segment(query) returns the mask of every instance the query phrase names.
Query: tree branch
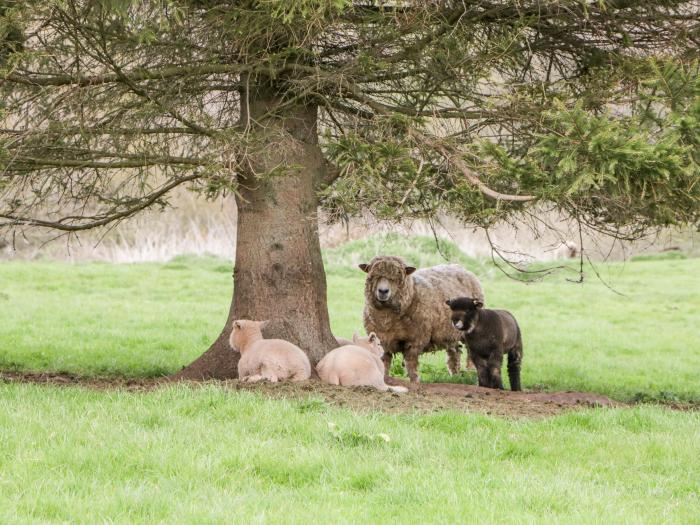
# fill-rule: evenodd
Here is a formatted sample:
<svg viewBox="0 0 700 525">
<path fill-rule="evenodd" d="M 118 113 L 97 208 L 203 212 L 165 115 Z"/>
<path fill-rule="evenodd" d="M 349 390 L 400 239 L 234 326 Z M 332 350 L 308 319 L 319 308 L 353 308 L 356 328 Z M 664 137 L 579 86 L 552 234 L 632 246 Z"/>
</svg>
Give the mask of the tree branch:
<svg viewBox="0 0 700 525">
<path fill-rule="evenodd" d="M 100 161 L 68 159 L 46 159 L 31 157 L 21 157 L 14 160 L 13 163 L 19 166 L 28 165 L 34 168 L 41 167 L 93 168 L 104 169 L 118 169 L 144 167 L 159 165 L 181 165 L 204 166 L 210 165 L 200 160 L 182 157 L 147 157 L 122 160 L 123 161 Z"/>
<path fill-rule="evenodd" d="M 66 224 L 63 222 L 73 217 L 68 217 L 55 221 L 49 221 L 26 217 L 22 217 L 6 214 L 0 214 L 0 218 L 7 220 L 11 222 L 5 224 L 34 226 L 54 229 L 71 232 L 87 230 L 106 225 L 110 223 L 124 219 L 154 204 L 157 200 L 170 191 L 181 184 L 195 180 L 202 176 L 199 174 L 193 174 L 188 176 L 179 178 L 163 186 L 158 190 L 145 197 L 137 204 L 120 212 L 109 214 L 100 219 L 81 224 Z"/>
<path fill-rule="evenodd" d="M 90 135 L 127 135 L 170 134 L 190 134 L 199 135 L 200 133 L 190 128 L 186 127 L 167 126 L 155 128 L 136 128 L 82 127 L 73 126 L 65 128 L 57 128 L 38 130 L 24 130 L 0 129 L 0 133 L 11 135 L 17 135 L 26 137 L 43 136 Z"/>
<path fill-rule="evenodd" d="M 519 202 L 529 202 L 535 200 L 536 196 L 526 195 L 517 195 L 505 194 L 492 189 L 482 182 L 476 174 L 468 167 L 459 154 L 451 152 L 448 148 L 436 141 L 431 141 L 427 137 L 423 136 L 433 148 L 440 152 L 447 161 L 452 163 L 462 172 L 464 176 L 486 196 L 498 201 Z M 412 129 L 408 133 L 416 133 Z"/>
<path fill-rule="evenodd" d="M 57 75 L 49 76 L 10 74 L 5 76 L 3 81 L 32 86 L 72 86 L 85 87 L 111 83 L 122 83 L 126 81 L 138 82 L 146 80 L 163 80 L 176 77 L 196 76 L 203 75 L 239 73 L 251 68 L 247 66 L 221 64 L 206 64 L 208 65 L 185 67 L 171 67 L 158 70 L 135 70 L 121 75 L 117 73 L 91 76 L 75 75 Z"/>
</svg>

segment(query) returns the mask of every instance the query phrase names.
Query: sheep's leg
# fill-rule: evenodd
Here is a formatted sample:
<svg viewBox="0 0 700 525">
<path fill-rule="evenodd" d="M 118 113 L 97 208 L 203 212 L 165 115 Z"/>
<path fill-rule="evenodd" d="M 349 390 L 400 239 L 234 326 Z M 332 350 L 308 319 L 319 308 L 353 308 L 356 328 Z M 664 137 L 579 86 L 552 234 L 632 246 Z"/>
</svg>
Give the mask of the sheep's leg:
<svg viewBox="0 0 700 525">
<path fill-rule="evenodd" d="M 448 372 L 453 376 L 459 374 L 460 370 L 460 365 L 462 350 L 458 347 L 449 347 L 446 349 L 447 357 L 447 364 Z"/>
<path fill-rule="evenodd" d="M 337 374 L 335 373 L 331 373 L 325 382 L 331 385 L 333 385 L 337 386 L 341 384 L 340 380 Z"/>
<path fill-rule="evenodd" d="M 489 374 L 488 369 L 487 359 L 484 358 L 474 353 L 473 357 L 474 363 L 477 371 L 478 381 L 478 385 L 482 387 L 491 387 Z"/>
<path fill-rule="evenodd" d="M 279 379 L 276 373 L 268 369 L 264 369 L 261 371 L 262 377 L 262 378 L 269 381 L 273 383 L 275 383 L 279 381 Z"/>
<path fill-rule="evenodd" d="M 508 362 L 507 366 L 509 379 L 512 391 L 521 391 L 520 373 L 523 354 L 522 342 L 519 337 L 517 344 L 508 352 Z"/>
<path fill-rule="evenodd" d="M 264 377 L 260 374 L 256 374 L 254 375 L 248 376 L 243 378 L 242 381 L 245 382 L 258 382 L 264 379 Z"/>
<path fill-rule="evenodd" d="M 501 372 L 503 357 L 503 350 L 498 350 L 492 353 L 487 362 L 488 372 L 490 379 L 490 387 L 503 390 L 503 386 Z"/>
<path fill-rule="evenodd" d="M 470 350 L 468 345 L 463 337 L 460 343 L 466 351 L 467 358 L 466 361 L 465 370 L 468 371 L 472 370 L 476 370 L 476 366 L 473 359 L 471 350 Z M 461 346 L 460 349 L 461 351 Z"/>
<path fill-rule="evenodd" d="M 290 379 L 290 380 L 294 382 L 307 380 L 306 379 L 308 378 L 306 373 L 304 370 L 300 370 L 292 375 Z"/>
<path fill-rule="evenodd" d="M 471 353 L 467 346 L 467 355 L 466 370 L 474 370 L 477 368 Z"/>
<path fill-rule="evenodd" d="M 412 346 L 407 348 L 404 352 L 404 360 L 408 376 L 411 383 L 419 383 L 420 379 L 418 369 L 419 365 L 419 361 L 418 357 L 420 352 L 417 347 Z"/>
<path fill-rule="evenodd" d="M 386 350 L 382 356 L 382 360 L 384 367 L 384 377 L 386 378 L 390 377 L 391 371 L 391 366 L 393 358 L 393 353 L 387 351 Z"/>
</svg>

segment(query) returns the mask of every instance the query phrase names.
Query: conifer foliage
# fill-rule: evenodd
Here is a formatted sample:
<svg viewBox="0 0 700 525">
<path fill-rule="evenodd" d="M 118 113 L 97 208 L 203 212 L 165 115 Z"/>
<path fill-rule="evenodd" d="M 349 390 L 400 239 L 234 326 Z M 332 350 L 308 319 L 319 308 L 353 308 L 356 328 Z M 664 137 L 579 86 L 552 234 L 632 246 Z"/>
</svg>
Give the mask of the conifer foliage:
<svg viewBox="0 0 700 525">
<path fill-rule="evenodd" d="M 332 220 L 368 212 L 388 221 L 450 213 L 469 223 L 486 226 L 542 203 L 559 208 L 582 223 L 609 234 L 633 237 L 653 226 L 699 223 L 700 217 L 700 5 L 699 1 L 561 0 L 482 1 L 282 0 L 1 0 L 0 5 L 0 111 L 0 228 L 42 227 L 71 232 L 112 225 L 144 210 L 167 206 L 171 190 L 185 186 L 205 198 L 227 193 L 236 195 L 244 228 L 246 213 L 262 213 L 257 237 L 270 240 L 270 252 L 283 251 L 285 238 L 303 236 L 307 247 L 281 260 L 236 260 L 237 289 L 248 295 L 247 279 L 261 279 L 249 290 L 261 290 L 282 275 L 284 281 L 304 283 L 322 268 L 316 227 L 281 232 L 286 222 L 271 214 L 302 211 L 311 218 L 321 206 Z M 261 317 L 271 312 L 250 296 L 231 310 Z M 288 326 L 281 330 L 297 342 L 308 337 Z M 325 279 L 307 296 L 325 294 Z M 323 346 L 331 345 L 329 329 L 323 329 Z M 326 300 L 308 307 L 323 312 Z M 239 245 L 247 238 L 239 223 Z M 327 312 L 315 316 L 327 326 Z"/>
</svg>

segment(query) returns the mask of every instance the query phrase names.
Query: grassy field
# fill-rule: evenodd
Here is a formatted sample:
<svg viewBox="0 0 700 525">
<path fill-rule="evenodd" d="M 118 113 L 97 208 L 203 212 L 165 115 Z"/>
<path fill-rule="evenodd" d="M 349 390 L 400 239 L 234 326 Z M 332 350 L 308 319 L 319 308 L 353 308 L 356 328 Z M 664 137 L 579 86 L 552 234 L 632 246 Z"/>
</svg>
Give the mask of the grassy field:
<svg viewBox="0 0 700 525">
<path fill-rule="evenodd" d="M 275 401 L 244 392 L 235 394 L 216 386 L 192 387 L 176 386 L 145 394 L 13 385 L 0 388 L 0 523 L 16 523 L 378 523 L 697 523 L 700 507 L 699 413 L 678 413 L 654 407 L 572 413 L 545 420 L 510 421 L 476 414 L 439 413 L 395 415 L 358 413 L 327 407 L 322 401 Z"/>
<path fill-rule="evenodd" d="M 650 403 L 622 409 L 590 409 L 545 419 L 503 419 L 475 413 L 360 413 L 333 407 L 314 395 L 307 400 L 275 400 L 214 385 L 164 387 L 147 393 L 0 383 L 0 523 L 307 523 L 312 519 L 330 523 L 699 523 L 700 508 L 700 412 L 678 412 Z M 0 370 L 63 371 L 86 375 L 148 377 L 173 372 L 196 357 L 219 332 L 231 294 L 231 265 L 216 259 L 179 258 L 166 264 L 111 265 L 107 264 L 0 263 Z M 566 272 L 534 285 L 508 279 L 490 265 L 467 260 L 448 245 L 444 255 L 472 267 L 483 280 L 489 305 L 511 309 L 521 322 L 525 339 L 524 388 L 596 391 L 623 401 L 700 401 L 700 342 L 700 260 L 655 259 L 599 266 L 598 270 L 621 295 L 612 292 L 591 274 L 582 285 L 566 282 Z M 353 266 L 379 251 L 401 253 L 420 266 L 443 261 L 429 240 L 369 240 L 327 252 L 330 313 L 335 333 L 344 336 L 361 327 L 363 274 Z M 445 381 L 444 356 L 435 354 L 422 359 L 424 380 Z M 456 379 L 473 383 L 472 373 Z"/>
<path fill-rule="evenodd" d="M 47 262 L 0 263 L 0 369 L 71 372 L 86 375 L 155 376 L 172 373 L 193 360 L 216 338 L 227 314 L 232 288 L 230 264 L 217 259 L 179 258 L 165 264 L 110 265 L 101 263 L 79 264 Z M 523 383 L 526 388 L 595 391 L 623 401 L 648 400 L 700 402 L 700 259 L 661 259 L 598 266 L 598 271 L 619 294 L 612 291 L 590 271 L 583 285 L 566 281 L 572 272 L 555 274 L 544 282 L 527 284 L 506 277 L 492 266 L 467 260 L 450 244 L 443 246 L 444 255 L 473 269 L 483 279 L 488 305 L 512 310 L 523 328 L 525 351 Z M 419 267 L 444 262 L 431 239 L 404 240 L 393 237 L 353 243 L 326 253 L 330 314 L 334 333 L 346 337 L 361 329 L 364 275 L 355 265 L 378 252 L 401 253 Z M 475 382 L 473 373 L 449 379 L 442 354 L 434 354 L 421 359 L 424 380 Z"/>
</svg>

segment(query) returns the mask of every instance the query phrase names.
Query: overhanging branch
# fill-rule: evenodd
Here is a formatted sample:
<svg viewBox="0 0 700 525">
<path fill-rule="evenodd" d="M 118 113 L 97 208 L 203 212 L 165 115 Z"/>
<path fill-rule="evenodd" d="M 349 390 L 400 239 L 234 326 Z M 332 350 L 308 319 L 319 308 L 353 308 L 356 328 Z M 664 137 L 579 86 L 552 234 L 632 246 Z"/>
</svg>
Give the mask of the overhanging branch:
<svg viewBox="0 0 700 525">
<path fill-rule="evenodd" d="M 21 217 L 10 214 L 0 214 L 0 218 L 8 220 L 5 224 L 0 223 L 0 226 L 7 225 L 19 226 L 23 225 L 41 227 L 70 232 L 82 231 L 106 225 L 113 222 L 122 220 L 129 217 L 134 214 L 147 208 L 153 204 L 164 195 L 179 185 L 195 180 L 201 177 L 200 173 L 178 178 L 163 186 L 158 190 L 141 199 L 138 203 L 133 206 L 123 210 L 111 213 L 103 214 L 101 218 L 80 224 L 66 224 L 66 221 L 74 217 L 68 217 L 55 221 L 50 221 L 27 217 Z"/>
<path fill-rule="evenodd" d="M 53 75 L 49 76 L 27 75 L 12 73 L 4 77 L 3 81 L 32 86 L 72 86 L 85 87 L 111 83 L 122 83 L 125 79 L 134 82 L 138 82 L 146 80 L 163 80 L 178 77 L 239 73 L 251 68 L 245 66 L 222 64 L 209 64 L 200 66 L 180 67 L 173 67 L 156 70 L 137 70 L 128 72 L 123 75 L 117 74 L 109 74 L 88 76 L 80 75 Z"/>
<path fill-rule="evenodd" d="M 0 133 L 16 136 L 26 137 L 47 136 L 90 135 L 127 135 L 180 134 L 199 135 L 200 133 L 195 130 L 186 127 L 168 126 L 149 128 L 145 127 L 141 128 L 107 127 L 89 127 L 69 126 L 71 127 L 32 130 L 0 129 Z M 223 128 L 218 131 L 226 131 Z"/>
<path fill-rule="evenodd" d="M 447 162 L 450 162 L 458 168 L 469 182 L 475 186 L 486 196 L 495 200 L 511 202 L 529 202 L 535 200 L 536 196 L 526 195 L 519 195 L 505 194 L 492 189 L 482 182 L 479 178 L 465 163 L 458 153 L 451 152 L 447 147 L 436 141 L 429 142 L 433 148 L 440 152 Z"/>
<path fill-rule="evenodd" d="M 102 161 L 71 159 L 48 159 L 29 157 L 22 157 L 13 161 L 13 169 L 16 165 L 19 169 L 30 167 L 35 170 L 44 167 L 89 168 L 104 169 L 118 169 L 146 167 L 160 165 L 180 165 L 207 166 L 209 164 L 200 160 L 190 158 L 178 157 L 148 157 L 118 160 L 114 161 Z"/>
</svg>

